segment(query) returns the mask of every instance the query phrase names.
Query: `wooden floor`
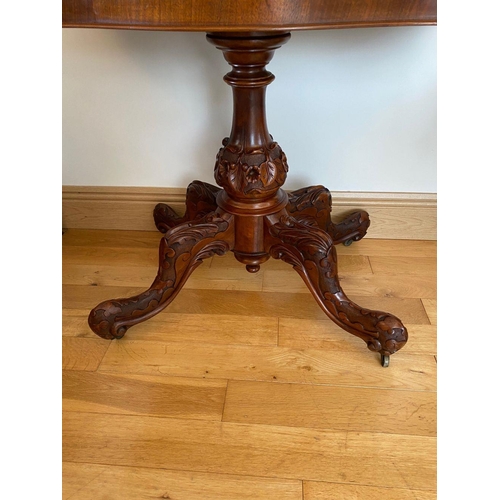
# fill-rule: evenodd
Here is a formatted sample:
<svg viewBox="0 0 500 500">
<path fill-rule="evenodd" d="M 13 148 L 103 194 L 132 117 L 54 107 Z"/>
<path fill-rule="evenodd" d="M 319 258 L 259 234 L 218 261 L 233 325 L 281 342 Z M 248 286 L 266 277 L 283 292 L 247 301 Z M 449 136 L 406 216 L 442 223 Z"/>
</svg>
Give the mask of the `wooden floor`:
<svg viewBox="0 0 500 500">
<path fill-rule="evenodd" d="M 392 357 L 390 368 L 381 368 L 379 356 L 369 351 L 363 341 L 343 331 L 326 318 L 296 273 L 282 261 L 268 261 L 257 274 L 249 274 L 231 255 L 212 258 L 199 267 L 167 311 L 131 329 L 121 341 L 106 341 L 95 336 L 87 325 L 87 312 L 101 300 L 132 295 L 148 287 L 156 273 L 160 233 L 68 229 L 63 239 L 63 498 L 75 500 L 133 499 L 208 500 L 430 500 L 436 498 L 436 243 L 428 241 L 363 240 L 348 247 L 338 246 L 340 279 L 347 295 L 363 306 L 395 313 L 408 327 L 410 338 L 403 350 Z"/>
</svg>

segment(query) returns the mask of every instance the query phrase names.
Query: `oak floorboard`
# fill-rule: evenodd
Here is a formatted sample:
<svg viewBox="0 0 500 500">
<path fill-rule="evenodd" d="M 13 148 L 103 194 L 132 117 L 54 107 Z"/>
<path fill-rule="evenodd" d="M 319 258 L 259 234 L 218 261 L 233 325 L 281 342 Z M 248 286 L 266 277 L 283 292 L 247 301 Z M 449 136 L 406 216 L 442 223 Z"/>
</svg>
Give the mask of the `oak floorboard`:
<svg viewBox="0 0 500 500">
<path fill-rule="evenodd" d="M 418 275 L 419 276 L 430 276 L 436 278 L 437 272 L 436 261 L 436 257 L 414 257 L 392 256 L 370 256 L 370 261 L 374 274 L 390 275 L 399 274 L 406 276 Z"/>
<path fill-rule="evenodd" d="M 62 500 L 69 500 L 70 498 L 77 499 L 77 493 L 87 486 L 91 482 L 98 478 L 106 469 L 106 466 L 90 464 L 62 462 Z"/>
<path fill-rule="evenodd" d="M 338 255 L 338 266 L 340 271 L 345 274 L 372 274 L 372 272 L 368 257 L 364 255 Z M 245 266 L 234 258 L 232 254 L 229 253 L 223 256 L 214 256 L 210 266 L 213 269 L 240 269 L 245 270 Z M 271 258 L 261 265 L 261 272 L 274 271 L 292 271 L 293 274 L 296 274 L 290 265 L 280 260 Z"/>
<path fill-rule="evenodd" d="M 63 245 L 62 250 L 62 254 L 63 266 L 70 265 L 112 266 L 141 266 L 145 267 L 149 266 L 153 269 L 157 269 L 159 261 L 159 253 L 158 248 L 134 248 L 112 247 L 101 247 L 68 245 Z"/>
<path fill-rule="evenodd" d="M 436 484 L 435 464 L 436 439 L 431 437 L 384 434 L 365 432 L 328 431 L 323 430 L 207 421 L 121 415 L 114 415 L 112 419 L 103 414 L 66 412 L 63 416 L 63 461 L 76 462 L 219 473 L 289 479 L 342 482 L 399 488 L 435 490 Z M 384 473 L 377 474 L 382 462 Z"/>
<path fill-rule="evenodd" d="M 81 229 L 71 228 L 66 230 L 62 240 L 63 246 L 111 247 L 120 248 L 157 248 L 162 234 L 155 231 L 100 230 L 94 229 Z M 390 257 L 413 257 L 417 258 L 426 257 L 435 258 L 437 251 L 437 242 L 429 240 L 363 239 L 347 247 L 341 244 L 335 246 L 338 255 L 356 255 Z M 283 267 L 289 267 L 284 262 Z M 271 258 L 268 262 L 275 260 Z"/>
<path fill-rule="evenodd" d="M 367 273 L 363 275 L 351 274 L 344 274 L 339 268 L 339 278 L 341 286 L 347 295 L 375 297 L 416 298 L 435 298 L 437 294 L 437 286 L 435 277 L 429 276 L 405 275 L 383 275 Z M 279 293 L 299 293 L 310 294 L 309 290 L 298 274 L 292 270 L 274 270 L 263 272 L 263 291 Z"/>
<path fill-rule="evenodd" d="M 369 351 L 362 340 L 349 334 L 327 318 L 290 265 L 272 258 L 262 265 L 260 272 L 250 276 L 232 254 L 210 258 L 197 268 L 175 300 L 163 312 L 132 328 L 123 339 L 112 342 L 98 338 L 87 325 L 88 312 L 102 300 L 136 295 L 148 288 L 157 272 L 160 232 L 67 229 L 63 237 L 63 379 L 63 500 L 96 500 L 169 498 L 173 500 L 251 500 L 435 500 L 436 481 L 436 316 L 435 241 L 387 240 L 364 239 L 348 247 L 337 245 L 339 276 L 348 297 L 363 307 L 389 312 L 399 317 L 409 330 L 409 342 L 392 357 L 389 368 L 381 368 L 379 355 Z"/>
<path fill-rule="evenodd" d="M 116 248 L 154 248 L 158 250 L 160 240 L 163 236 L 160 232 L 150 231 L 105 230 L 79 229 L 70 228 L 66 230 L 61 241 L 63 246 L 109 247 Z"/>
<path fill-rule="evenodd" d="M 63 500 L 108 500 L 120 498 L 138 500 L 166 499 L 177 500 L 267 500 L 271 499 L 288 500 L 302 500 L 302 482 L 298 480 L 279 479 L 222 474 L 129 467 L 72 463 L 65 462 L 63 465 L 64 483 L 68 483 L 64 490 Z"/>
<path fill-rule="evenodd" d="M 98 338 L 94 334 L 94 338 L 63 337 L 62 342 L 62 368 L 66 370 L 72 370 L 95 371 L 101 362 L 103 357 L 111 343 L 111 341 Z"/>
<path fill-rule="evenodd" d="M 176 377 L 171 378 L 150 376 L 88 372 L 63 371 L 62 384 L 63 411 L 74 411 L 113 414 L 144 415 L 221 421 L 225 397 L 227 382 L 222 380 L 191 379 Z"/>
<path fill-rule="evenodd" d="M 256 382 L 229 380 L 222 421 L 251 424 L 257 424 L 353 431 L 366 431 L 396 434 L 431 436 L 436 436 L 436 392 L 392 391 L 384 389 L 374 389 L 297 384 Z"/>
<path fill-rule="evenodd" d="M 304 481 L 304 495 L 303 500 L 403 500 L 436 500 L 436 492 L 422 490 L 365 486 L 318 482 Z"/>
<path fill-rule="evenodd" d="M 64 264 L 62 274 L 62 281 L 64 285 L 140 287 L 147 290 L 157 275 L 157 265 L 143 266 L 130 266 L 125 264 L 121 266 L 90 264 Z M 219 269 L 211 269 L 205 262 L 199 267 L 195 269 L 183 287 L 189 289 L 261 291 L 263 278 L 262 272 L 254 274 L 246 272 L 245 268 L 239 269 L 226 269 L 222 275 Z"/>
<path fill-rule="evenodd" d="M 425 311 L 428 317 L 431 324 L 436 325 L 437 325 L 437 300 L 435 299 L 427 299 L 423 298 L 422 301 Z"/>
<path fill-rule="evenodd" d="M 436 363 L 433 355 L 417 355 L 398 353 L 391 362 L 390 369 L 382 369 L 380 365 L 380 356 L 365 349 L 361 352 L 339 352 L 314 349 L 301 350 L 283 347 L 260 346 L 224 345 L 199 346 L 191 344 L 128 340 L 124 339 L 119 341 L 114 341 L 108 350 L 99 368 L 102 372 L 125 373 L 244 380 L 351 386 L 374 387 L 431 391 L 435 390 Z"/>
<path fill-rule="evenodd" d="M 255 314 L 262 317 L 286 317 L 320 319 L 326 319 L 325 314 L 310 294 L 294 293 L 278 293 L 243 291 L 209 290 L 188 289 L 184 288 L 162 314 L 174 313 L 193 314 L 216 314 L 227 315 L 240 314 L 244 316 L 251 316 Z M 134 287 L 63 285 L 62 294 L 62 303 L 64 309 L 86 309 L 90 310 L 102 301 L 116 298 L 129 297 L 143 292 L 144 288 Z M 421 299 L 410 299 L 375 297 L 361 297 L 351 296 L 351 300 L 366 308 L 390 312 L 401 319 L 403 323 L 414 324 L 429 324 L 429 320 L 422 303 Z"/>
<path fill-rule="evenodd" d="M 169 313 L 161 314 L 135 326 L 131 337 L 135 340 L 143 340 L 173 342 L 187 342 L 210 344 L 223 344 L 230 345 L 234 344 L 255 345 L 277 345 L 278 333 L 278 318 L 253 316 L 202 314 Z M 88 325 L 87 318 L 90 311 L 83 309 L 63 309 L 62 328 L 63 336 L 96 338 L 94 334 Z"/>
<path fill-rule="evenodd" d="M 342 351 L 361 351 L 365 349 L 365 343 L 355 336 L 346 334 L 344 330 L 327 319 L 322 320 L 290 318 L 279 318 L 279 346 L 301 349 L 315 348 Z M 436 354 L 437 346 L 436 325 L 424 325 L 406 324 L 409 338 L 401 352 L 408 353 Z"/>
<path fill-rule="evenodd" d="M 437 248 L 437 242 L 425 240 L 363 239 L 347 247 L 343 245 L 336 245 L 337 255 L 361 255 L 383 257 L 389 257 L 436 258 Z"/>
</svg>

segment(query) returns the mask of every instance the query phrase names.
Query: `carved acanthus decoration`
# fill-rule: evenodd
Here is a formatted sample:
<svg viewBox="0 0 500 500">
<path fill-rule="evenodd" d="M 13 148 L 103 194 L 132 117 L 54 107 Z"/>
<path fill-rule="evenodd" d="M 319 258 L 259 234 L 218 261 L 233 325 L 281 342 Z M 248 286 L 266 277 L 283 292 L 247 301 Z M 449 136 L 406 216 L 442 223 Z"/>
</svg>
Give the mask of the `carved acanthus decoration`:
<svg viewBox="0 0 500 500">
<path fill-rule="evenodd" d="M 338 280 L 336 252 L 332 238 L 324 231 L 316 227 L 301 223 L 290 217 L 285 215 L 280 218 L 279 222 L 270 227 L 270 233 L 276 240 L 270 249 L 271 256 L 291 264 L 301 276 L 324 311 L 332 320 L 344 329 L 366 341 L 369 349 L 385 355 L 392 354 L 401 348 L 406 343 L 408 336 L 406 329 L 398 318 L 385 312 L 368 310 L 360 307 L 349 299 L 343 291 Z"/>
<path fill-rule="evenodd" d="M 309 225 L 314 225 L 326 231 L 332 238 L 335 245 L 341 243 L 348 241 L 358 241 L 364 237 L 370 225 L 369 214 L 365 211 L 359 211 L 351 214 L 342 221 L 336 224 L 331 221 L 332 199 L 330 191 L 323 186 L 311 186 L 289 193 L 289 202 L 287 208 L 287 212 L 300 222 Z"/>
<path fill-rule="evenodd" d="M 212 214 L 196 221 L 183 224 L 172 229 L 162 239 L 160 245 L 160 259 L 158 273 L 151 287 L 146 291 L 134 297 L 105 301 L 94 308 L 89 315 L 89 325 L 96 334 L 107 339 L 119 338 L 123 336 L 128 328 L 153 316 L 166 307 L 176 296 L 193 270 L 201 264 L 203 260 L 216 254 L 222 255 L 231 249 L 233 235 L 232 230 L 232 224 L 226 219 Z"/>
<path fill-rule="evenodd" d="M 250 149 L 244 149 L 243 147 L 229 144 L 229 138 L 225 138 L 217 156 L 214 171 L 216 182 L 231 196 L 237 199 L 253 199 L 266 198 L 273 195 L 285 182 L 288 169 L 286 156 L 278 144 L 273 142 L 266 146 Z"/>
<path fill-rule="evenodd" d="M 221 189 L 208 183 L 195 180 L 189 184 L 186 193 L 186 210 L 184 216 L 179 216 L 169 205 L 162 203 L 157 204 L 154 210 L 153 215 L 156 227 L 163 233 L 176 226 L 185 222 L 193 221 L 211 213 L 217 209 L 217 203 L 216 198 Z"/>
</svg>

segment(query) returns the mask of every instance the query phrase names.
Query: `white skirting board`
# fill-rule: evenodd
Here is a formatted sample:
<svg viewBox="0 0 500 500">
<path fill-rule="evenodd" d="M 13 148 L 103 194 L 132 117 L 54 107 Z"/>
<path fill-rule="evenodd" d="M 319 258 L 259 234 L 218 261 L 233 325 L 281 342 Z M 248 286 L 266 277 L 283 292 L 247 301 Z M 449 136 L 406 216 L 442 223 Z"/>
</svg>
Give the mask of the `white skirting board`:
<svg viewBox="0 0 500 500">
<path fill-rule="evenodd" d="M 167 203 L 180 215 L 184 212 L 185 188 L 115 187 L 63 186 L 62 201 L 63 229 L 77 228 L 96 229 L 139 230 L 156 231 L 152 214 L 155 205 L 160 202 Z M 350 213 L 362 209 L 370 214 L 371 224 L 366 237 L 371 238 L 396 239 L 437 240 L 437 195 L 433 193 L 390 193 L 368 192 L 332 192 L 333 203 L 332 216 L 333 221 L 337 222 Z"/>
</svg>

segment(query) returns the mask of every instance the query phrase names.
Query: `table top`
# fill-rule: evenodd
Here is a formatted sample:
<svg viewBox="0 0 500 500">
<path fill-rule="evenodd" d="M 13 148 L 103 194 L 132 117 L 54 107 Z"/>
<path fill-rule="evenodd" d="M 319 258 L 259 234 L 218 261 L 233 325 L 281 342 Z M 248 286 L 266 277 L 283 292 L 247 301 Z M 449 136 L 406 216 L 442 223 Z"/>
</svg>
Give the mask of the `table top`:
<svg viewBox="0 0 500 500">
<path fill-rule="evenodd" d="M 254 31 L 285 31 L 301 29 L 315 29 L 423 25 L 433 25 L 437 23 L 437 0 L 177 0 L 62 0 L 63 27 L 73 27 L 156 30 L 225 32 Z"/>
</svg>

